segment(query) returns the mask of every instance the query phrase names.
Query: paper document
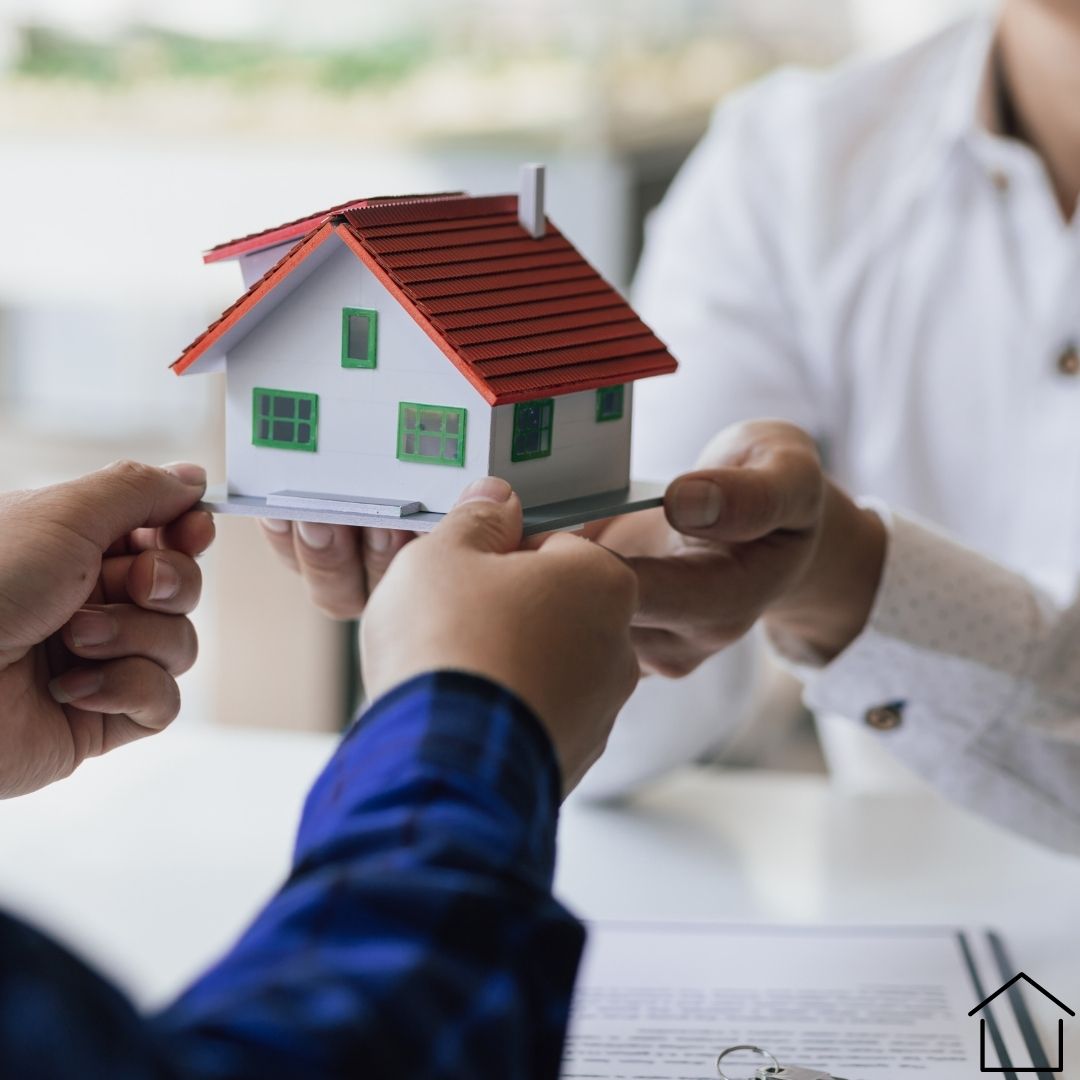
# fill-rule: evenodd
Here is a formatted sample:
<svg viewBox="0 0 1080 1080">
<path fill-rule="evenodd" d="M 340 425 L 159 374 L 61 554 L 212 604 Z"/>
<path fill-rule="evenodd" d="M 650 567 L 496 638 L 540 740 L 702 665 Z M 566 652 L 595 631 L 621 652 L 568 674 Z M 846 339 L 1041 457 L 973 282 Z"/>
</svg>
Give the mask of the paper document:
<svg viewBox="0 0 1080 1080">
<path fill-rule="evenodd" d="M 1049 1080 L 1058 1047 L 1045 1040 L 1052 1056 L 1047 1059 L 1032 1019 L 1031 989 L 1022 982 L 1003 992 L 974 1017 L 967 1014 L 1016 974 L 997 936 L 948 928 L 805 928 L 593 923 L 574 1000 L 562 1074 L 563 1080 L 613 1079 L 717 1080 L 716 1055 L 727 1046 L 746 1043 L 762 1046 L 784 1064 L 821 1068 L 847 1080 L 913 1080 L 969 1080 L 980 1075 L 980 1054 L 999 1076 L 1017 1078 L 1014 1069 Z"/>
</svg>

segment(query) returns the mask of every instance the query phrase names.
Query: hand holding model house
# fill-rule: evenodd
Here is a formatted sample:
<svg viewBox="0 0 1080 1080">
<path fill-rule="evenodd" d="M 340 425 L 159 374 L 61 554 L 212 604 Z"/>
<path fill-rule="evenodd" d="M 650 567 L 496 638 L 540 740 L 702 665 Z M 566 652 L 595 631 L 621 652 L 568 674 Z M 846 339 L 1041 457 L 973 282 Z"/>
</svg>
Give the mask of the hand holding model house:
<svg viewBox="0 0 1080 1080">
<path fill-rule="evenodd" d="M 195 632 L 187 617 L 199 600 L 202 576 L 194 559 L 212 543 L 215 528 L 209 514 L 193 508 L 205 490 L 204 470 L 186 463 L 159 469 L 124 461 L 82 478 L 36 491 L 0 494 L 0 703 L 0 799 L 25 794 L 67 776 L 85 760 L 165 728 L 177 715 L 180 698 L 175 679 L 193 665 L 197 650 Z"/>
<path fill-rule="evenodd" d="M 747 633 L 760 618 L 779 649 L 798 661 L 817 664 L 832 659 L 857 637 L 868 619 L 882 573 L 886 540 L 885 524 L 873 510 L 860 507 L 824 474 L 815 442 L 799 428 L 781 421 L 750 421 L 719 432 L 699 458 L 697 469 L 675 479 L 667 489 L 663 511 L 649 511 L 594 525 L 589 531 L 594 540 L 621 553 L 638 576 L 640 598 L 633 635 L 643 670 L 675 677 L 686 675 L 708 658 Z"/>
<path fill-rule="evenodd" d="M 602 752 L 615 718 L 637 683 L 640 670 L 630 640 L 630 619 L 637 606 L 637 580 L 624 561 L 582 537 L 559 532 L 547 537 L 533 550 L 521 550 L 523 521 L 520 500 L 504 479 L 484 478 L 471 485 L 437 531 L 410 544 L 393 563 L 365 611 L 361 637 L 365 690 L 373 701 L 424 672 L 447 669 L 477 675 L 513 692 L 530 707 L 550 736 L 560 768 L 564 794 L 570 791 Z"/>
</svg>

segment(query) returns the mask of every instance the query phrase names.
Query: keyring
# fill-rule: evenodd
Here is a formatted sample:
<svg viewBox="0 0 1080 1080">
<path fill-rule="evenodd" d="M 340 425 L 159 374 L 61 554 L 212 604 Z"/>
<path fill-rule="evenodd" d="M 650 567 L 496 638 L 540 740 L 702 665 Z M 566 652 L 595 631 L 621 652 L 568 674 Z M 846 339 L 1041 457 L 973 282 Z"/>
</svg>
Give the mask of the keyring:
<svg viewBox="0 0 1080 1080">
<path fill-rule="evenodd" d="M 727 1056 L 736 1052 L 745 1051 L 757 1054 L 771 1063 L 767 1068 L 767 1072 L 780 1072 L 780 1065 L 777 1059 L 770 1053 L 754 1045 L 743 1044 L 726 1048 L 718 1057 L 716 1063 L 716 1069 L 721 1080 L 733 1080 L 723 1071 L 722 1062 Z"/>
</svg>

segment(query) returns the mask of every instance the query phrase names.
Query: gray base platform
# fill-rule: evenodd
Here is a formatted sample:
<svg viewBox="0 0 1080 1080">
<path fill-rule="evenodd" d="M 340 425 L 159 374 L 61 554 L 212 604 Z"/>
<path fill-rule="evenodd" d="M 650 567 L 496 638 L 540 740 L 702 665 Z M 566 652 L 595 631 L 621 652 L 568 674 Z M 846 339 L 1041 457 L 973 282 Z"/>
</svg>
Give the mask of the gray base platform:
<svg viewBox="0 0 1080 1080">
<path fill-rule="evenodd" d="M 301 505 L 302 501 L 292 491 L 286 505 L 277 504 L 265 498 L 230 494 L 221 486 L 208 490 L 200 506 L 214 513 L 381 528 L 428 532 L 444 518 L 445 514 L 422 511 L 401 516 L 326 509 L 328 496 L 314 494 L 311 505 Z M 646 481 L 632 481 L 628 488 L 529 508 L 524 511 L 524 531 L 526 535 L 573 528 L 589 522 L 662 505 L 665 485 Z"/>
</svg>

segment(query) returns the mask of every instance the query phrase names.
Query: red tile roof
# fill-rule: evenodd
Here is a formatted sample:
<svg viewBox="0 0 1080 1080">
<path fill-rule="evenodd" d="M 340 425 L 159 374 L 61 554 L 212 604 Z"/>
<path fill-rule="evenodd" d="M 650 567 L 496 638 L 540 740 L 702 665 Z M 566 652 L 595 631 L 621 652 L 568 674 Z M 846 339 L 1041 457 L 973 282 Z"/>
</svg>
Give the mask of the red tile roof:
<svg viewBox="0 0 1080 1080">
<path fill-rule="evenodd" d="M 231 257 L 304 237 L 186 350 L 171 367 L 180 375 L 261 302 L 282 281 L 332 235 L 337 235 L 367 266 L 478 391 L 492 405 L 577 392 L 675 371 L 676 361 L 620 295 L 591 266 L 549 221 L 544 236 L 533 240 L 517 222 L 517 196 L 442 196 L 359 201 L 211 249 L 206 260 Z"/>
</svg>

